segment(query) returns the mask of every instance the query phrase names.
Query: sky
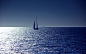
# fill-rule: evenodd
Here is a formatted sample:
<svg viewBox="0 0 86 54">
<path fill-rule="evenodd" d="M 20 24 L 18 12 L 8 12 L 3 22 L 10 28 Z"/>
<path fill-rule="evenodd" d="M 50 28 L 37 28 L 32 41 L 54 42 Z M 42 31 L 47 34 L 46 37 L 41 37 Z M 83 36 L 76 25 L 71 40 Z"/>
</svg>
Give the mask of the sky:
<svg viewBox="0 0 86 54">
<path fill-rule="evenodd" d="M 34 22 L 35 19 L 36 21 L 36 15 L 37 17 L 37 22 L 40 27 L 50 27 L 48 26 L 53 27 L 86 27 L 86 5 L 85 7 L 86 3 L 86 0 L 0 0 L 0 26 L 3 27 L 32 27 Z"/>
</svg>

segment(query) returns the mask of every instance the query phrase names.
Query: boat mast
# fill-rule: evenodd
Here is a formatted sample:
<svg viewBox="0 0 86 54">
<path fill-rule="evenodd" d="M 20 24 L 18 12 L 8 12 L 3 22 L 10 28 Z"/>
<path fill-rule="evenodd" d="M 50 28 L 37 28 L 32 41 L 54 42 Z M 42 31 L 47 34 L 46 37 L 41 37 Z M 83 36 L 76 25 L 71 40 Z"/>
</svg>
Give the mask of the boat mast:
<svg viewBox="0 0 86 54">
<path fill-rule="evenodd" d="M 37 15 L 36 18 L 36 26 L 38 29 L 37 19 Z"/>
</svg>

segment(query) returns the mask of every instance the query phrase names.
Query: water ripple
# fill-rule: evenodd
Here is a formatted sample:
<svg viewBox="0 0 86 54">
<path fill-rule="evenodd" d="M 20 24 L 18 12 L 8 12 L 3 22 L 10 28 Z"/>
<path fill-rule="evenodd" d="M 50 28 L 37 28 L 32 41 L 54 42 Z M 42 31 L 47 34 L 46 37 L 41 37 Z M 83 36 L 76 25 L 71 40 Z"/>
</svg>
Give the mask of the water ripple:
<svg viewBox="0 0 86 54">
<path fill-rule="evenodd" d="M 71 53 L 75 54 L 79 53 L 79 54 L 83 53 L 81 54 L 85 53 L 84 54 L 86 53 L 86 42 L 85 44 L 86 38 L 85 36 L 86 32 L 85 30 L 86 28 L 82 29 L 84 28 L 65 28 L 49 27 L 39 28 L 39 30 L 34 30 L 28 27 L 1 27 L 0 30 L 1 28 L 0 33 L 0 54 L 7 54 L 5 53 L 9 54 L 13 53 L 14 54 L 19 54 L 17 53 L 24 54 L 57 54 L 61 53 L 62 54 L 67 54 L 65 53 L 69 54 Z"/>
</svg>

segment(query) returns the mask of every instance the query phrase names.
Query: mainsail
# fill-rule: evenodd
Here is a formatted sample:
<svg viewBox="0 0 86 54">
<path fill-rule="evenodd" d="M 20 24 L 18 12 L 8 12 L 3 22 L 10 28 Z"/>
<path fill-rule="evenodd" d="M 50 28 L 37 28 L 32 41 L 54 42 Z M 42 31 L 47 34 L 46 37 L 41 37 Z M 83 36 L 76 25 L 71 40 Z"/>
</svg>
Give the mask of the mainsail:
<svg viewBox="0 0 86 54">
<path fill-rule="evenodd" d="M 38 30 L 37 18 L 36 16 L 36 25 L 34 20 L 33 30 L 34 28 L 34 30 Z"/>
<path fill-rule="evenodd" d="M 33 29 L 35 29 L 35 20 L 34 22 Z"/>
</svg>

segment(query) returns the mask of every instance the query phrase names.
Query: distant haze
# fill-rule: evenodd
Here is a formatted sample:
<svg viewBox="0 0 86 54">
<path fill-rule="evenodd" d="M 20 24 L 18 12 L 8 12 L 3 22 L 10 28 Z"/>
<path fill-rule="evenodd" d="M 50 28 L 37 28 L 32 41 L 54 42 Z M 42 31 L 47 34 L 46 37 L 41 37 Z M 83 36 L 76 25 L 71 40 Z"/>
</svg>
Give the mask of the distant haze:
<svg viewBox="0 0 86 54">
<path fill-rule="evenodd" d="M 34 22 L 35 19 L 36 21 L 36 15 L 37 17 L 38 25 L 42 27 L 48 26 L 48 27 L 50 26 L 55 27 L 59 27 L 57 26 L 62 27 L 74 27 L 72 26 L 77 27 L 82 27 L 80 26 L 85 27 L 86 27 L 86 0 L 0 0 L 0 26 L 5 26 L 3 27 L 8 26 L 8 27 L 12 26 L 15 27 L 15 26 L 19 27 L 18 26 L 22 27 L 23 26 L 28 27 L 32 27 Z"/>
</svg>

